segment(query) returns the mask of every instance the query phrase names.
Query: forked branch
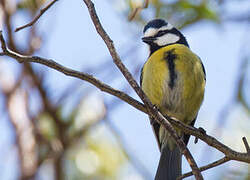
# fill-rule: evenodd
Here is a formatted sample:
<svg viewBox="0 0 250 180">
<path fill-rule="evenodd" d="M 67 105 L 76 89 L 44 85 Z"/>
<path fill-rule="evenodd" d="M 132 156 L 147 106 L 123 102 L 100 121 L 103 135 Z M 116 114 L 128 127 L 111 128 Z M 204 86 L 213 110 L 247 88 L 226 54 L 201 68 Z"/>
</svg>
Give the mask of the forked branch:
<svg viewBox="0 0 250 180">
<path fill-rule="evenodd" d="M 23 29 L 34 25 L 43 14 L 51 7 L 52 7 L 54 3 L 58 1 L 59 0 L 54 0 L 52 1 L 45 7 L 40 10 L 40 12 L 31 22 L 17 28 L 16 28 L 15 32 L 17 32 Z"/>
</svg>

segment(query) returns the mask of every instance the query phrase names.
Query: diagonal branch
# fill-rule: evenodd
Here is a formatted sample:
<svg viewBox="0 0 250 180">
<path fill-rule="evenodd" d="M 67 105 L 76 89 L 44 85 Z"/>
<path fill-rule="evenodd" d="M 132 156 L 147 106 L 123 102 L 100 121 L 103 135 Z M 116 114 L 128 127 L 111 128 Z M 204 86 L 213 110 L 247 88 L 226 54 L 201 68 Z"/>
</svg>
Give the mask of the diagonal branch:
<svg viewBox="0 0 250 180">
<path fill-rule="evenodd" d="M 1 31 L 0 32 L 0 40 L 2 45 L 2 49 L 3 51 L 0 55 L 5 55 L 11 57 L 15 59 L 20 63 L 24 63 L 31 62 L 42 64 L 58 71 L 63 73 L 68 76 L 75 77 L 82 80 L 86 81 L 92 84 L 101 90 L 117 97 L 131 105 L 135 107 L 139 110 L 146 113 L 147 112 L 143 104 L 134 99 L 126 94 L 118 90 L 114 89 L 108 85 L 95 78 L 91 75 L 77 71 L 74 70 L 63 66 L 59 64 L 52 60 L 43 58 L 36 56 L 25 56 L 17 53 L 8 49 L 7 47 Z"/>
<path fill-rule="evenodd" d="M 24 25 L 17 28 L 16 28 L 15 32 L 17 32 L 23 29 L 31 26 L 35 24 L 42 15 L 51 7 L 52 7 L 53 4 L 59 0 L 54 0 L 52 1 L 45 7 L 41 9 L 39 14 L 29 23 Z"/>
<path fill-rule="evenodd" d="M 148 112 L 145 106 L 141 103 L 122 92 L 114 89 L 98 80 L 93 77 L 93 76 L 67 68 L 51 60 L 35 56 L 27 56 L 21 55 L 8 49 L 7 47 L 1 31 L 0 32 L 0 39 L 3 51 L 0 55 L 4 56 L 3 55 L 11 57 L 15 59 L 19 62 L 23 62 L 27 63 L 29 62 L 33 62 L 44 65 L 63 73 L 69 76 L 84 80 L 92 84 L 101 90 L 117 97 L 131 105 L 137 109 L 145 113 Z M 187 125 L 177 120 L 166 117 L 171 124 L 180 129 L 187 134 L 192 135 L 200 139 L 205 142 L 210 146 L 225 154 L 224 155 L 231 160 L 235 160 L 247 163 L 250 163 L 250 159 L 249 146 L 245 138 L 243 140 L 245 146 L 248 153 L 236 152 L 213 137 L 203 133 L 198 129 Z"/>
<path fill-rule="evenodd" d="M 186 158 L 191 168 L 194 175 L 195 175 L 196 179 L 203 179 L 203 178 L 199 170 L 195 161 L 190 152 L 183 141 L 182 140 L 177 134 L 174 128 L 173 127 L 153 106 L 139 86 L 130 73 L 121 61 L 120 57 L 117 53 L 112 41 L 106 32 L 103 28 L 96 13 L 93 2 L 90 0 L 83 0 L 87 7 L 91 18 L 98 34 L 101 36 L 107 47 L 112 57 L 114 62 L 126 79 L 136 92 L 146 106 L 149 116 L 156 120 L 165 127 L 165 128 L 170 134 L 174 139 L 179 148 L 182 153 Z"/>
<path fill-rule="evenodd" d="M 204 171 L 220 165 L 225 163 L 231 160 L 227 157 L 224 157 L 207 165 L 203 166 L 199 168 L 200 171 Z M 191 172 L 187 172 L 189 173 L 186 173 L 180 176 L 178 179 L 179 180 L 193 175 L 193 173 Z"/>
</svg>

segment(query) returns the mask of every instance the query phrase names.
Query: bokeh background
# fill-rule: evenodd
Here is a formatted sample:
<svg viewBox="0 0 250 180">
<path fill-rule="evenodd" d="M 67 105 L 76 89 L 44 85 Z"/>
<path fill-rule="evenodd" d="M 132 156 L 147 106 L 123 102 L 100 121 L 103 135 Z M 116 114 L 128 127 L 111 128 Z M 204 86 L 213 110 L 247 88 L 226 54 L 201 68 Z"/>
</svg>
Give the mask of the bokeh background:
<svg viewBox="0 0 250 180">
<path fill-rule="evenodd" d="M 0 179 L 7 180 L 23 179 L 58 180 L 76 180 L 80 179 L 93 180 L 152 180 L 159 160 L 159 151 L 146 115 L 118 99 L 100 91 L 86 82 L 74 79 L 41 65 L 33 64 L 19 64 L 13 59 L 5 57 L 0 57 Z M 143 27 L 147 21 L 157 17 L 163 18 L 175 26 L 181 29 L 188 41 L 192 50 L 202 59 L 207 73 L 207 79 L 205 99 L 199 114 L 195 127 L 203 127 L 208 133 L 232 148 L 239 151 L 245 151 L 241 138 L 245 135 L 250 142 L 250 62 L 250 2 L 246 0 L 237 1 L 233 0 L 150 0 L 147 9 L 140 9 L 131 21 L 127 20 L 132 16 L 135 9 L 144 6 L 144 0 L 94 0 L 95 6 L 103 26 L 113 40 L 122 60 L 139 82 L 140 69 L 148 56 L 148 49 L 141 41 Z M 39 13 L 39 9 L 46 6 L 51 1 L 41 0 L 0 0 L 0 26 L 8 43 L 9 48 L 23 54 L 40 56 L 53 59 L 57 62 L 73 69 L 89 73 L 115 88 L 122 90 L 137 99 L 138 98 L 113 63 L 105 44 L 97 34 L 91 21 L 86 7 L 82 0 L 72 1 L 61 0 L 56 2 L 53 7 L 46 12 L 32 28 L 27 28 L 18 32 L 13 32 L 16 28 L 29 22 Z M 250 165 L 232 161 L 217 167 L 203 172 L 205 179 L 250 179 Z M 224 156 L 201 141 L 195 144 L 193 136 L 189 143 L 189 147 L 199 166 L 205 165 Z M 183 157 L 183 172 L 189 172 L 190 168 Z"/>
</svg>

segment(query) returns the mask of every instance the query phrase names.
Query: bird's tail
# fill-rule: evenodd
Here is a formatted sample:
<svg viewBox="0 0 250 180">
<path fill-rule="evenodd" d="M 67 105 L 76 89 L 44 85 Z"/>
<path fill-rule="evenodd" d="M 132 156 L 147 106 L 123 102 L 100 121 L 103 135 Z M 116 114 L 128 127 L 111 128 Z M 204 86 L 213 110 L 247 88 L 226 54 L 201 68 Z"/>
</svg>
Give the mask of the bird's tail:
<svg viewBox="0 0 250 180">
<path fill-rule="evenodd" d="M 155 178 L 155 180 L 176 180 L 178 176 L 182 175 L 181 174 L 181 163 L 182 165 L 181 153 L 178 147 L 176 145 L 173 150 L 170 150 L 170 149 L 167 144 L 162 148 L 161 155 L 158 167 Z"/>
</svg>

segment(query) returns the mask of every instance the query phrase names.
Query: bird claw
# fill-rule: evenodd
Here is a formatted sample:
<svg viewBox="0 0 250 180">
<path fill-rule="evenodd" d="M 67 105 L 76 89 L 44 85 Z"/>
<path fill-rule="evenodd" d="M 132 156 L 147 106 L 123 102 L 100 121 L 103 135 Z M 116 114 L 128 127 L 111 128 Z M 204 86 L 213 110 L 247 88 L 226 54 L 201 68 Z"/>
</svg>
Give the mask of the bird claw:
<svg viewBox="0 0 250 180">
<path fill-rule="evenodd" d="M 150 117 L 150 124 L 152 125 L 156 123 L 156 121 L 152 118 L 154 117 Z M 159 108 L 155 105 L 153 105 L 153 108 L 158 111 L 159 111 Z"/>
<path fill-rule="evenodd" d="M 155 105 L 153 105 L 153 108 L 157 110 L 158 112 L 159 110 L 159 108 Z"/>
<path fill-rule="evenodd" d="M 206 130 L 204 128 L 200 127 L 197 129 L 201 132 L 199 133 L 206 134 Z M 194 141 L 195 145 L 198 141 L 198 138 L 196 136 Z"/>
<path fill-rule="evenodd" d="M 155 124 L 155 120 L 152 118 L 148 118 L 150 119 L 150 123 L 151 125 Z"/>
</svg>

